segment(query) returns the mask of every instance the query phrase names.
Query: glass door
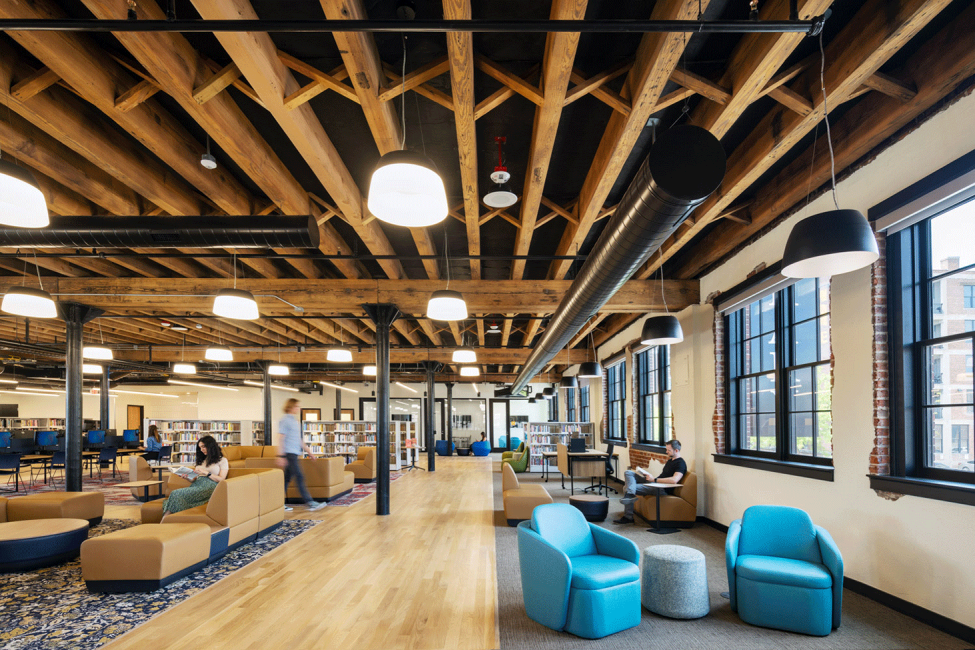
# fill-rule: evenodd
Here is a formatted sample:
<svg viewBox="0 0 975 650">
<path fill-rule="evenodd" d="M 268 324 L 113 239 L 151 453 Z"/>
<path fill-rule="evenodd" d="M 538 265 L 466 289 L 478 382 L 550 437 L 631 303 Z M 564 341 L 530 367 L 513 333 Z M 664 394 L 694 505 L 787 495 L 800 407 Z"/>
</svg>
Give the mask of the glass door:
<svg viewBox="0 0 975 650">
<path fill-rule="evenodd" d="M 492 399 L 490 402 L 489 437 L 493 451 L 505 451 L 509 450 L 509 401 L 504 399 L 496 400 Z"/>
</svg>

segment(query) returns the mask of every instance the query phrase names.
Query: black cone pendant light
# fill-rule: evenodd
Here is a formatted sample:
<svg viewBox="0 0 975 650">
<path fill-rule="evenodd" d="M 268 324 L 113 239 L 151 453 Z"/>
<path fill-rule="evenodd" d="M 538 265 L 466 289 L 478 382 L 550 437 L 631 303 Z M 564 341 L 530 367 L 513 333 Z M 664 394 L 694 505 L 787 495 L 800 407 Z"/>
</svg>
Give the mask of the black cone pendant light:
<svg viewBox="0 0 975 650">
<path fill-rule="evenodd" d="M 825 277 L 850 272 L 873 264 L 879 257 L 879 251 L 873 231 L 865 217 L 855 209 L 837 209 L 813 215 L 796 224 L 790 234 L 783 255 L 782 272 L 786 277 L 801 278 Z"/>
<path fill-rule="evenodd" d="M 661 345 L 677 343 L 683 341 L 683 335 L 681 325 L 676 317 L 668 314 L 663 316 L 656 316 L 648 318 L 644 323 L 641 336 L 641 344 L 648 345 Z"/>
</svg>

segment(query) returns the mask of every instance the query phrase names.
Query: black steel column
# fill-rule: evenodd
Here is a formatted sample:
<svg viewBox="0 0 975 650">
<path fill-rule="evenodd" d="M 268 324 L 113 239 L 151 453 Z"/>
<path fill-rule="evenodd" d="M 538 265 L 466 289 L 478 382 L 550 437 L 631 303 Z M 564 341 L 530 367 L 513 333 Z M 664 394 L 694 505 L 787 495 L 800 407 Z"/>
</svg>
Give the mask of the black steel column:
<svg viewBox="0 0 975 650">
<path fill-rule="evenodd" d="M 271 376 L 268 371 L 269 363 L 266 363 L 264 367 L 263 386 L 263 396 L 264 444 L 267 446 L 273 446 L 273 442 L 272 423 L 273 419 L 272 415 L 271 382 Z M 279 450 L 278 453 L 284 453 Z"/>
<path fill-rule="evenodd" d="M 335 407 L 333 410 L 333 420 L 341 420 L 342 404 L 342 391 L 337 388 L 333 389 L 335 396 Z"/>
<path fill-rule="evenodd" d="M 377 468 L 376 515 L 390 515 L 389 499 L 390 479 L 389 475 L 390 455 L 390 404 L 389 337 L 391 324 L 399 317 L 400 313 L 397 307 L 391 304 L 367 304 L 362 306 L 376 325 L 376 354 L 377 374 L 376 378 Z"/>
<path fill-rule="evenodd" d="M 435 362 L 426 362 L 427 388 L 427 415 L 426 444 L 428 456 L 428 472 L 435 472 L 435 439 L 436 434 L 435 417 L 435 374 L 439 364 Z"/>
<path fill-rule="evenodd" d="M 65 474 L 66 492 L 82 492 L 82 433 L 83 425 L 82 400 L 83 324 L 102 314 L 102 310 L 75 303 L 58 303 L 58 313 L 66 323 L 65 442 Z"/>
<path fill-rule="evenodd" d="M 453 429 L 452 406 L 452 390 L 454 383 L 450 382 L 446 382 L 447 395 L 445 407 L 446 411 L 447 447 L 446 452 L 448 456 L 453 456 L 453 448 L 452 435 Z"/>
<path fill-rule="evenodd" d="M 109 383 L 110 369 L 108 365 L 103 365 L 100 380 L 99 397 L 100 411 L 100 428 L 107 431 L 110 427 L 110 406 Z"/>
</svg>

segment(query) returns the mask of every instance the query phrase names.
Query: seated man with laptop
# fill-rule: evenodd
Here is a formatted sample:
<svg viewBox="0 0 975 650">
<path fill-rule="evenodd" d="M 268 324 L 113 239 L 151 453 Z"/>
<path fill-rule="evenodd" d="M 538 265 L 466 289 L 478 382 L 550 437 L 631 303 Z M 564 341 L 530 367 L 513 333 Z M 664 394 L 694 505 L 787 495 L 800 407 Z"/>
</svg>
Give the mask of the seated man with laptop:
<svg viewBox="0 0 975 650">
<path fill-rule="evenodd" d="M 666 451 L 668 460 L 660 474 L 655 478 L 644 469 L 637 467 L 636 471 L 626 470 L 625 475 L 625 492 L 620 501 L 624 507 L 624 512 L 622 517 L 613 521 L 614 524 L 625 524 L 634 523 L 633 510 L 637 495 L 645 495 L 652 494 L 655 489 L 645 484 L 654 482 L 669 484 L 678 484 L 687 472 L 687 466 L 685 460 L 680 456 L 681 444 L 676 438 L 666 442 Z"/>
</svg>

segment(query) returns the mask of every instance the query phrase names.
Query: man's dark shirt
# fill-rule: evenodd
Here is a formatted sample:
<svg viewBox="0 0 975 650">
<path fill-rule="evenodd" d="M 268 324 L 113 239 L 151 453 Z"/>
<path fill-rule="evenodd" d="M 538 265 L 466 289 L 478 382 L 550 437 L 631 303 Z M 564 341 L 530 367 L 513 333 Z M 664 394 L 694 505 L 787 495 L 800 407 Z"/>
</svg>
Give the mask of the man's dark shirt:
<svg viewBox="0 0 975 650">
<path fill-rule="evenodd" d="M 677 473 L 681 473 L 683 475 L 687 475 L 687 465 L 683 458 L 675 458 L 667 461 L 662 472 L 657 478 L 658 480 L 662 478 L 669 478 L 673 476 Z"/>
</svg>

